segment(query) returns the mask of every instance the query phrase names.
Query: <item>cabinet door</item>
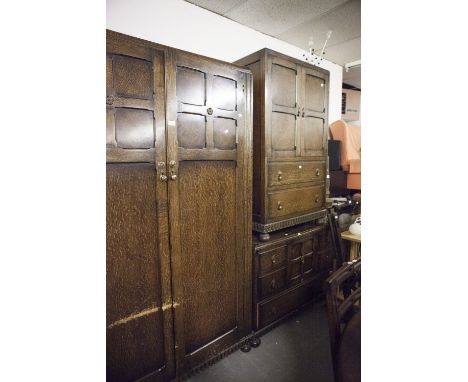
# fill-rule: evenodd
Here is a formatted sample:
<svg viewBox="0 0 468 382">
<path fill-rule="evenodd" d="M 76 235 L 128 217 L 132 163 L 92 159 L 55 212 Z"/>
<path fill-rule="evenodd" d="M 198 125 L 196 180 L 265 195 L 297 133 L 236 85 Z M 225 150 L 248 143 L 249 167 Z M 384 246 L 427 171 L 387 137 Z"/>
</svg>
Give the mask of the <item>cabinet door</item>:
<svg viewBox="0 0 468 382">
<path fill-rule="evenodd" d="M 271 158 L 293 158 L 299 155 L 299 146 L 300 138 L 299 134 L 298 99 L 300 92 L 300 67 L 292 62 L 276 57 L 270 56 L 268 60 L 266 77 L 267 81 L 265 120 L 266 128 L 265 137 L 267 156 Z"/>
<path fill-rule="evenodd" d="M 303 67 L 301 71 L 301 121 L 301 156 L 322 156 L 326 155 L 327 134 L 327 121 L 326 112 L 328 96 L 328 88 L 327 78 L 322 72 L 309 68 Z"/>
<path fill-rule="evenodd" d="M 172 284 L 175 302 L 175 339 L 177 370 L 183 372 L 203 362 L 234 343 L 249 331 L 251 317 L 250 304 L 245 301 L 251 297 L 249 254 L 251 249 L 251 175 L 250 171 L 251 127 L 250 112 L 246 106 L 246 95 L 250 91 L 250 76 L 228 64 L 218 63 L 205 58 L 177 51 L 170 51 L 167 65 L 168 129 L 169 193 L 172 268 L 173 276 Z"/>
<path fill-rule="evenodd" d="M 138 46 L 112 33 L 107 34 L 107 188 L 106 217 L 107 229 L 106 286 L 107 380 L 115 382 L 125 381 L 166 380 L 174 375 L 174 357 L 172 333 L 172 310 L 169 272 L 170 266 L 168 239 L 167 194 L 167 183 L 161 181 L 155 167 L 155 161 L 165 161 L 164 114 L 164 65 L 162 53 Z"/>
</svg>

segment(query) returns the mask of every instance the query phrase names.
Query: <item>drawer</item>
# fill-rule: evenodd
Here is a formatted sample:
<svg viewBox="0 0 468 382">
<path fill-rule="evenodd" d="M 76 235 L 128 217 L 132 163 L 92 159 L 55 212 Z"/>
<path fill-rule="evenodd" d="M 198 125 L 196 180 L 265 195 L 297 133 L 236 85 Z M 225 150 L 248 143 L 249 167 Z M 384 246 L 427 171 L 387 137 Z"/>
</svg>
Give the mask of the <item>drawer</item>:
<svg viewBox="0 0 468 382">
<path fill-rule="evenodd" d="M 262 275 L 285 266 L 287 257 L 287 248 L 285 244 L 281 246 L 267 251 L 259 252 L 258 257 L 259 255 L 259 274 Z"/>
<path fill-rule="evenodd" d="M 325 181 L 326 165 L 325 161 L 308 161 L 306 162 L 270 162 L 268 165 L 268 186 L 275 186 L 317 181 Z"/>
<path fill-rule="evenodd" d="M 317 210 L 324 207 L 325 184 L 323 183 L 318 185 L 296 189 L 292 189 L 270 192 L 267 194 L 268 204 L 269 219 L 279 218 L 290 215 L 298 215 Z"/>
<path fill-rule="evenodd" d="M 317 253 L 313 253 L 311 254 L 303 257 L 303 277 L 305 278 L 310 277 L 318 273 L 320 273 L 321 269 L 320 261 L 321 257 L 321 254 Z"/>
<path fill-rule="evenodd" d="M 267 301 L 258 304 L 256 328 L 259 329 L 281 318 L 299 307 L 318 295 L 321 291 L 321 287 L 323 280 L 322 278 L 311 279 L 308 283 L 299 286 Z"/>
<path fill-rule="evenodd" d="M 286 284 L 286 267 L 280 270 L 259 278 L 258 281 L 258 298 L 261 299 L 272 295 L 281 291 L 285 288 Z"/>
</svg>

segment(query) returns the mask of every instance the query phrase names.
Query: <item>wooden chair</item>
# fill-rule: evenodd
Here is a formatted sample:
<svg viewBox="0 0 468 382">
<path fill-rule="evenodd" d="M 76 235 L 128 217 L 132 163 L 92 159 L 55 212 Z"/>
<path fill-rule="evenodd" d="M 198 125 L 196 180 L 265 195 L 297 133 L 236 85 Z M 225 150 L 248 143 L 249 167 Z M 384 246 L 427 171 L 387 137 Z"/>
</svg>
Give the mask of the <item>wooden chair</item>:
<svg viewBox="0 0 468 382">
<path fill-rule="evenodd" d="M 332 243 L 335 256 L 334 255 L 333 267 L 333 271 L 336 271 L 344 262 L 347 256 L 346 255 L 347 252 L 346 247 L 342 240 L 340 235 L 342 231 L 338 225 L 338 215 L 330 211 L 328 211 L 327 217 L 332 239 Z"/>
<path fill-rule="evenodd" d="M 361 287 L 361 260 L 358 259 L 351 262 L 346 263 L 330 276 L 325 282 L 325 292 L 332 358 L 336 382 L 360 381 L 360 309 Z"/>
</svg>

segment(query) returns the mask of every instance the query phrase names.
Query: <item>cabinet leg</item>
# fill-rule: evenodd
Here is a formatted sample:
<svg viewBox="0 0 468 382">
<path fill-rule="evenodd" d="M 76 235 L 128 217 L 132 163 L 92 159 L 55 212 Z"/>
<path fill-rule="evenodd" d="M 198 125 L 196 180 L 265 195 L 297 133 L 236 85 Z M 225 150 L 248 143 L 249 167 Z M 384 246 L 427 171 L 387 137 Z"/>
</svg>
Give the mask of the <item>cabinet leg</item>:
<svg viewBox="0 0 468 382">
<path fill-rule="evenodd" d="M 247 340 L 247 342 L 243 344 L 240 348 L 241 351 L 244 352 L 249 352 L 251 349 L 251 345 Z"/>
<path fill-rule="evenodd" d="M 261 343 L 261 339 L 259 337 L 253 336 L 250 342 L 250 343 L 252 347 L 257 348 Z"/>
<path fill-rule="evenodd" d="M 269 241 L 270 237 L 269 233 L 260 233 L 259 235 L 259 239 L 262 243 L 263 242 Z"/>
</svg>

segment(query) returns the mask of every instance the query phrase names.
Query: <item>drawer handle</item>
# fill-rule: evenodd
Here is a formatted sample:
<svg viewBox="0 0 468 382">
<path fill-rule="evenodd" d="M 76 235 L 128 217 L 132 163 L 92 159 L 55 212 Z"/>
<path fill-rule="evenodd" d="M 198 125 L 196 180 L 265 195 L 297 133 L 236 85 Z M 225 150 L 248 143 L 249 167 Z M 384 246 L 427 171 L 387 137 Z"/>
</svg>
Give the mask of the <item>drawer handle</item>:
<svg viewBox="0 0 468 382">
<path fill-rule="evenodd" d="M 277 207 L 278 210 L 282 210 L 283 208 L 283 206 L 281 202 L 278 202 Z"/>
<path fill-rule="evenodd" d="M 276 287 L 276 283 L 275 279 L 272 279 L 271 283 L 270 284 L 270 290 L 274 290 Z"/>
<path fill-rule="evenodd" d="M 319 196 L 317 195 L 315 195 L 315 203 L 318 203 L 319 201 Z"/>
<path fill-rule="evenodd" d="M 271 258 L 271 260 L 272 264 L 276 264 L 278 261 L 276 254 L 275 256 L 274 254 Z"/>
<path fill-rule="evenodd" d="M 282 172 L 280 171 L 278 171 L 278 181 L 282 181 L 283 177 L 282 176 Z"/>
<path fill-rule="evenodd" d="M 316 175 L 317 177 L 320 176 L 320 170 L 318 169 L 316 169 Z"/>
</svg>

